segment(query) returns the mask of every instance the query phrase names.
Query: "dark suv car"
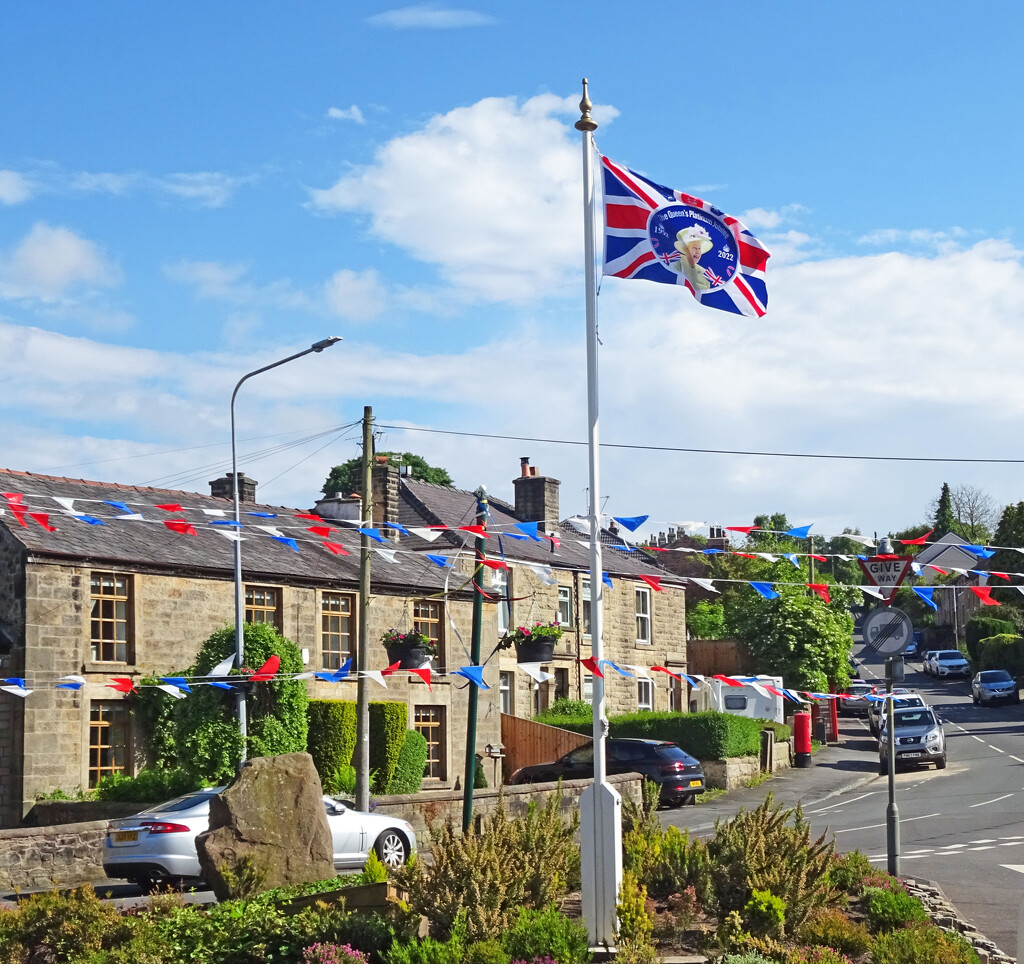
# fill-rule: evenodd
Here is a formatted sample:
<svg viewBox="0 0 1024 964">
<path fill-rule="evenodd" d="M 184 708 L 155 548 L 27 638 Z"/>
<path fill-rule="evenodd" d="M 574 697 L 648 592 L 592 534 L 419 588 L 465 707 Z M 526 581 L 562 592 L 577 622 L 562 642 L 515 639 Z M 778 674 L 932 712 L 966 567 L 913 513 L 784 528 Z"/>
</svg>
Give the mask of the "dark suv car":
<svg viewBox="0 0 1024 964">
<path fill-rule="evenodd" d="M 659 784 L 661 803 L 672 806 L 696 802 L 696 795 L 705 789 L 703 771 L 699 761 L 683 751 L 674 743 L 648 739 L 612 738 L 605 740 L 606 754 L 606 770 L 609 775 L 636 772 Z M 594 778 L 593 745 L 589 744 L 575 749 L 553 762 L 523 767 L 512 774 L 509 784 L 522 784 Z"/>
</svg>

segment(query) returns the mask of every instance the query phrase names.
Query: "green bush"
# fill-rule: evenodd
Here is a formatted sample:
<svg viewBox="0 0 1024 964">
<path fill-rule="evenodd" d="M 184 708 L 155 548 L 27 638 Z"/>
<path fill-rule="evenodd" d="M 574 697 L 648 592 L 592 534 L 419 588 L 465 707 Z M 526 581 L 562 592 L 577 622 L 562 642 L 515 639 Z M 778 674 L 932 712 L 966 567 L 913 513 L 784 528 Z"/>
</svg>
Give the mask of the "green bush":
<svg viewBox="0 0 1024 964">
<path fill-rule="evenodd" d="M 416 730 L 406 730 L 405 736 L 393 777 L 386 789 L 386 794 L 403 794 L 416 793 L 421 789 L 423 776 L 426 764 L 428 749 L 426 738 Z"/>
<path fill-rule="evenodd" d="M 1011 634 L 1002 634 L 981 641 L 980 648 L 980 653 L 977 665 L 977 669 L 1005 669 L 1018 679 L 1024 676 L 1024 640 L 1019 636 Z"/>
<path fill-rule="evenodd" d="M 828 871 L 831 881 L 836 888 L 852 897 L 859 897 L 865 886 L 865 879 L 873 876 L 877 873 L 876 869 L 864 854 L 858 850 L 854 850 L 843 855 L 836 855 Z"/>
<path fill-rule="evenodd" d="M 770 892 L 754 889 L 743 910 L 742 917 L 748 930 L 756 936 L 781 938 L 785 930 L 786 905 L 783 900 Z"/>
<path fill-rule="evenodd" d="M 864 953 L 872 944 L 872 938 L 864 925 L 852 921 L 840 910 L 833 908 L 820 909 L 810 916 L 798 930 L 796 936 L 803 944 L 829 947 L 852 957 L 857 957 Z"/>
<path fill-rule="evenodd" d="M 259 668 L 272 654 L 280 657 L 280 677 L 250 686 L 247 702 L 248 722 L 247 757 L 254 757 L 305 751 L 307 738 L 306 708 L 308 700 L 305 681 L 282 677 L 303 672 L 302 659 L 294 643 L 280 635 L 271 624 L 257 623 L 244 626 L 244 654 L 247 667 Z M 196 687 L 188 699 L 175 701 L 173 713 L 174 739 L 179 765 L 192 779 L 215 784 L 228 781 L 235 775 L 241 755 L 242 740 L 236 714 L 236 694 L 208 686 Z M 193 665 L 180 674 L 189 678 L 206 676 L 220 662 L 235 651 L 234 627 L 227 627 L 212 634 L 203 645 Z"/>
<path fill-rule="evenodd" d="M 835 903 L 839 896 L 827 873 L 834 855 L 834 845 L 823 833 L 818 839 L 811 839 L 809 826 L 800 807 L 784 811 L 769 793 L 762 805 L 751 811 L 742 810 L 728 822 L 716 821 L 714 835 L 708 844 L 717 907 L 720 918 L 732 911 L 742 911 L 755 890 L 769 891 L 784 901 L 789 925 L 798 928 L 813 909 Z"/>
<path fill-rule="evenodd" d="M 96 788 L 96 799 L 114 801 L 159 802 L 167 800 L 197 789 L 203 784 L 181 769 L 166 770 L 142 769 L 133 778 L 121 773 L 110 773 L 101 777 Z"/>
<path fill-rule="evenodd" d="M 898 885 L 891 888 L 869 888 L 864 891 L 863 900 L 869 928 L 875 934 L 891 931 L 909 924 L 928 921 L 928 915 L 921 901 L 911 896 L 906 890 Z"/>
<path fill-rule="evenodd" d="M 930 923 L 921 923 L 879 936 L 871 951 L 871 964 L 978 964 L 979 957 L 970 944 L 961 934 L 949 933 Z"/>
<path fill-rule="evenodd" d="M 585 926 L 579 920 L 567 918 L 554 907 L 550 906 L 543 909 L 522 908 L 512 925 L 502 938 L 502 945 L 513 961 L 531 961 L 537 958 L 551 957 L 557 964 L 588 964 L 591 958 L 588 933 Z"/>
<path fill-rule="evenodd" d="M 432 862 L 414 860 L 394 873 L 396 881 L 408 890 L 411 909 L 431 918 L 434 937 L 447 939 L 460 916 L 465 915 L 468 940 L 485 940 L 499 937 L 507 930 L 520 908 L 543 908 L 579 883 L 579 851 L 573 839 L 578 828 L 578 813 L 567 826 L 562 823 L 559 798 L 552 794 L 543 808 L 532 802 L 523 816 L 510 817 L 502 799 L 478 832 L 461 833 L 450 822 L 430 830 Z"/>
<path fill-rule="evenodd" d="M 842 952 L 827 946 L 819 946 L 812 948 L 798 948 L 788 954 L 786 958 L 786 964 L 852 964 L 851 959 Z"/>
<path fill-rule="evenodd" d="M 618 937 L 620 941 L 638 944 L 649 944 L 654 931 L 654 920 L 646 910 L 647 890 L 637 879 L 631 871 L 624 871 L 617 904 L 618 924 Z"/>
<path fill-rule="evenodd" d="M 772 958 L 767 957 L 756 951 L 748 951 L 741 953 L 733 953 L 727 954 L 719 959 L 719 964 L 775 964 Z"/>
<path fill-rule="evenodd" d="M 980 655 L 982 641 L 995 636 L 1016 633 L 1016 628 L 1013 622 L 989 616 L 974 615 L 967 622 L 965 628 L 965 636 L 968 655 L 972 662 L 977 662 Z"/>
<path fill-rule="evenodd" d="M 498 940 L 489 940 L 472 943 L 466 949 L 463 964 L 509 964 L 510 958 Z"/>
<path fill-rule="evenodd" d="M 327 700 L 310 701 L 308 712 L 309 726 L 306 748 L 312 757 L 323 784 L 329 793 L 352 793 L 345 785 L 344 768 L 352 765 L 356 742 L 357 706 L 353 701 Z M 388 789 L 394 779 L 407 738 L 408 706 L 401 701 L 374 701 L 369 703 L 369 729 L 371 792 L 378 794 L 398 792 L 415 792 L 414 790 L 398 791 Z M 410 773 L 402 778 L 404 786 L 413 780 Z"/>
</svg>

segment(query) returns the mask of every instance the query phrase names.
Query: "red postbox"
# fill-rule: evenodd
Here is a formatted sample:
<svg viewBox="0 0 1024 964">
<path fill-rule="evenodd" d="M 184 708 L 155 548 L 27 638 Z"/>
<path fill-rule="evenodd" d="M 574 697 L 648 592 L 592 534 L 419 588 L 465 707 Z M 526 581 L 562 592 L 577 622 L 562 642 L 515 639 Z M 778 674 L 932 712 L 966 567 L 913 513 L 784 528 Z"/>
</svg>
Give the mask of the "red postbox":
<svg viewBox="0 0 1024 964">
<path fill-rule="evenodd" d="M 793 736 L 796 767 L 804 768 L 811 766 L 811 712 L 795 712 L 792 717 Z"/>
</svg>

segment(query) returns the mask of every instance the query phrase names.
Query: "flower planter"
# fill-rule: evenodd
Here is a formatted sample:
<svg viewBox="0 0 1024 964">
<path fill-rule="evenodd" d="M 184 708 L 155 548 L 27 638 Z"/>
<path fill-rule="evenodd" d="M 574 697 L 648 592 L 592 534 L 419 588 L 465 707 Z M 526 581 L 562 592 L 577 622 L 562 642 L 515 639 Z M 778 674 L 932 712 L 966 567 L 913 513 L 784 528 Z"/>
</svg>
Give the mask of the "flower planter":
<svg viewBox="0 0 1024 964">
<path fill-rule="evenodd" d="M 400 662 L 400 669 L 417 669 L 423 667 L 428 661 L 427 651 L 421 647 L 402 647 L 392 646 L 387 648 L 389 663 Z"/>
<path fill-rule="evenodd" d="M 532 636 L 517 644 L 516 648 L 517 662 L 522 663 L 551 662 L 553 658 L 556 640 L 553 636 Z"/>
</svg>

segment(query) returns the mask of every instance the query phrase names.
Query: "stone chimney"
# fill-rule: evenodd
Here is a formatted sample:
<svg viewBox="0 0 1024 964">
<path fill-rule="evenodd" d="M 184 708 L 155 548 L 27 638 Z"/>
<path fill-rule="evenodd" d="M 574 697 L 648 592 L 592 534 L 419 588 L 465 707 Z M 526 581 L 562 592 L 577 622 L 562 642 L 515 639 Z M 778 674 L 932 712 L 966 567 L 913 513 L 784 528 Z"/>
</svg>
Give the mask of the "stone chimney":
<svg viewBox="0 0 1024 964">
<path fill-rule="evenodd" d="M 229 471 L 225 476 L 216 479 L 209 482 L 212 496 L 233 501 L 233 480 L 232 475 Z M 238 491 L 240 503 L 255 503 L 257 482 L 245 476 L 244 472 L 238 472 Z"/>
<path fill-rule="evenodd" d="M 708 548 L 712 548 L 725 550 L 729 550 L 729 539 L 725 530 L 721 526 L 715 525 L 709 526 Z"/>
<path fill-rule="evenodd" d="M 384 456 L 376 456 L 371 469 L 371 500 L 373 525 L 398 522 L 399 500 L 399 485 L 400 471 L 398 466 L 392 463 Z M 390 529 L 381 534 L 398 541 L 398 531 Z"/>
<path fill-rule="evenodd" d="M 537 475 L 536 467 L 530 466 L 528 457 L 522 457 L 521 462 L 521 475 L 513 480 L 515 495 L 515 516 L 522 521 L 539 522 L 543 531 L 554 531 L 559 523 L 559 480 Z"/>
</svg>

